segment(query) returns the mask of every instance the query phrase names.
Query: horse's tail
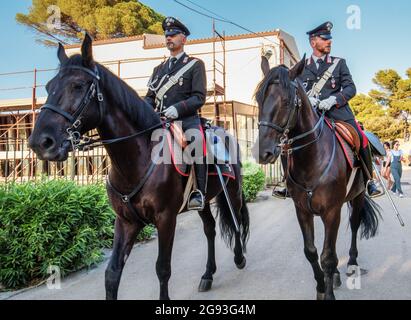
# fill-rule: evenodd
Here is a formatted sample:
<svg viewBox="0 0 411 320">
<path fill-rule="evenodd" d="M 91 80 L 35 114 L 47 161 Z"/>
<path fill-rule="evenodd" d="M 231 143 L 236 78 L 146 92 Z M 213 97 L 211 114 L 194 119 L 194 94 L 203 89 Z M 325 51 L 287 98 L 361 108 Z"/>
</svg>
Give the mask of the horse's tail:
<svg viewBox="0 0 411 320">
<path fill-rule="evenodd" d="M 363 207 L 361 208 L 360 215 L 360 226 L 361 224 L 360 235 L 361 239 L 363 238 L 368 239 L 373 237 L 377 234 L 379 223 L 379 219 L 382 218 L 381 212 L 382 208 L 371 198 L 367 195 L 365 195 Z"/>
<path fill-rule="evenodd" d="M 231 249 L 233 244 L 233 239 L 236 232 L 235 226 L 227 200 L 223 192 L 221 192 L 216 199 L 218 210 L 220 218 L 220 227 L 221 235 L 224 240 Z M 241 193 L 241 207 L 239 211 L 240 215 L 236 214 L 239 226 L 240 232 L 240 237 L 242 241 L 243 252 L 246 252 L 246 246 L 249 236 L 249 213 L 245 199 L 244 195 L 245 194 Z"/>
</svg>

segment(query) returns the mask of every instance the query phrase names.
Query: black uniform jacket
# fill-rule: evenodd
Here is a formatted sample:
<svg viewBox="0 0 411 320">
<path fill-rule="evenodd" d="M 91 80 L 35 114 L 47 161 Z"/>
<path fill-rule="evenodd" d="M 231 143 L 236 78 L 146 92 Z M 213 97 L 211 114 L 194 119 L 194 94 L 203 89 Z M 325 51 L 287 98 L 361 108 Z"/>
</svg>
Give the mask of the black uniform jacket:
<svg viewBox="0 0 411 320">
<path fill-rule="evenodd" d="M 198 60 L 191 69 L 188 70 L 183 76 L 178 79 L 178 83 L 173 86 L 165 93 L 163 103 L 163 110 L 171 106 L 176 107 L 180 119 L 181 118 L 198 115 L 197 110 L 203 106 L 206 100 L 207 86 L 205 66 L 203 61 L 196 58 Z M 156 67 L 154 68 L 152 76 L 150 80 L 153 87 L 157 87 L 159 83 L 164 76 L 166 77 L 162 85 L 166 84 L 169 77 L 175 75 L 180 69 L 194 58 L 184 53 L 176 62 L 174 66 L 169 70 L 169 61 L 168 59 Z M 155 100 L 156 94 L 161 87 L 155 92 L 149 89 L 144 100 L 155 108 L 156 106 Z"/>
<path fill-rule="evenodd" d="M 337 105 L 331 108 L 326 114 L 329 117 L 336 120 L 341 120 L 345 121 L 355 119 L 348 103 L 350 99 L 354 97 L 356 93 L 356 88 L 349 70 L 344 59 L 339 58 L 340 60 L 335 70 L 333 71 L 332 76 L 325 84 L 320 93 L 319 99 L 323 100 L 331 96 L 335 96 L 337 100 Z M 307 91 L 311 90 L 313 84 L 319 81 L 323 75 L 330 67 L 336 58 L 329 55 L 327 55 L 324 62 L 319 68 L 318 70 L 312 57 L 306 59 L 305 67 L 304 71 L 300 77 L 300 79 L 303 83 Z"/>
</svg>

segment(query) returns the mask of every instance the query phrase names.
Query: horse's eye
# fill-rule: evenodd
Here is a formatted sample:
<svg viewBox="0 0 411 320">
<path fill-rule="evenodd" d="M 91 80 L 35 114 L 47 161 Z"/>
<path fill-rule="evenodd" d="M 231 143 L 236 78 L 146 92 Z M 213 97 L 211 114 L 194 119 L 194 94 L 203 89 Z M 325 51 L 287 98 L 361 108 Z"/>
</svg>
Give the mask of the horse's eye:
<svg viewBox="0 0 411 320">
<path fill-rule="evenodd" d="M 73 89 L 76 90 L 80 90 L 84 87 L 82 86 L 84 85 L 76 83 L 74 84 L 73 85 Z"/>
</svg>

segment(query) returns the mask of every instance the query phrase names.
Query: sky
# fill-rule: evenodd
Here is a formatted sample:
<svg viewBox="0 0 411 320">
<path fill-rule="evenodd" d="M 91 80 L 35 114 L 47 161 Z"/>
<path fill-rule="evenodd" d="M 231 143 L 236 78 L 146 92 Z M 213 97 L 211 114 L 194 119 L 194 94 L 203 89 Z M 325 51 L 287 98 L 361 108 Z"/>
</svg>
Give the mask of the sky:
<svg viewBox="0 0 411 320">
<path fill-rule="evenodd" d="M 353 76 L 358 92 L 367 93 L 375 87 L 371 79 L 379 69 L 395 69 L 401 76 L 405 76 L 405 70 L 411 67 L 411 0 L 337 0 L 333 1 L 315 0 L 306 1 L 300 0 L 256 0 L 252 1 L 234 0 L 190 0 L 254 32 L 273 30 L 279 28 L 294 36 L 301 55 L 312 52 L 305 32 L 329 20 L 334 23 L 332 55 L 345 58 Z M 31 96 L 30 89 L 7 91 L 1 90 L 4 88 L 30 86 L 32 79 L 32 74 L 14 76 L 1 74 L 10 72 L 53 68 L 57 67 L 56 49 L 45 47 L 35 41 L 35 34 L 26 27 L 16 23 L 15 18 L 16 13 L 27 13 L 32 1 L 28 0 L 0 1 L 0 34 L 2 41 L 2 48 L 0 54 L 0 99 Z M 212 23 L 210 19 L 193 12 L 172 0 L 144 0 L 140 1 L 166 16 L 173 16 L 184 22 L 189 28 L 193 38 L 211 37 Z M 231 24 L 217 22 L 217 30 L 225 31 L 226 35 L 248 33 Z M 353 13 L 346 11 L 354 4 L 358 19 L 352 21 Z M 39 83 L 46 83 L 51 74 L 44 73 Z M 347 22 L 361 22 L 353 28 L 347 26 Z M 179 1 L 195 8 L 188 0 Z"/>
</svg>

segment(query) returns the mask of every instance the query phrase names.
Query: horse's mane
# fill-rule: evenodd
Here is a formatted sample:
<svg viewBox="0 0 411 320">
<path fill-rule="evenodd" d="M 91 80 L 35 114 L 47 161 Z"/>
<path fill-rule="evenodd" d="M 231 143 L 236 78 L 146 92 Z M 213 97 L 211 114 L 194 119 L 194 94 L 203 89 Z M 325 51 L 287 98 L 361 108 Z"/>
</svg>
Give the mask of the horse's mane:
<svg viewBox="0 0 411 320">
<path fill-rule="evenodd" d="M 280 65 L 271 69 L 267 75 L 264 78 L 258 85 L 255 92 L 255 98 L 260 106 L 263 103 L 268 87 L 276 81 L 278 80 L 281 87 L 286 93 L 287 91 L 290 97 L 291 95 L 290 84 L 289 73 L 289 69 L 284 65 Z"/>
<path fill-rule="evenodd" d="M 97 66 L 102 83 L 102 87 L 109 88 L 111 97 L 116 104 L 139 129 L 143 130 L 151 127 L 161 122 L 157 113 L 154 112 L 153 108 L 142 99 L 140 97 L 134 89 L 130 87 L 127 83 L 114 74 L 108 69 L 102 65 L 96 62 L 94 62 Z M 82 66 L 83 62 L 82 55 L 77 54 L 70 57 L 61 67 L 74 66 L 72 65 Z"/>
</svg>

